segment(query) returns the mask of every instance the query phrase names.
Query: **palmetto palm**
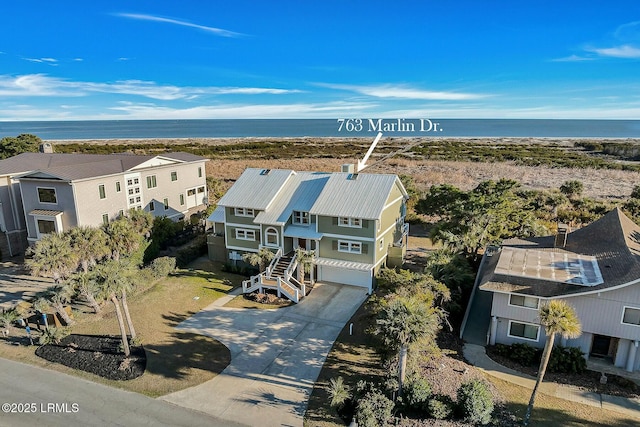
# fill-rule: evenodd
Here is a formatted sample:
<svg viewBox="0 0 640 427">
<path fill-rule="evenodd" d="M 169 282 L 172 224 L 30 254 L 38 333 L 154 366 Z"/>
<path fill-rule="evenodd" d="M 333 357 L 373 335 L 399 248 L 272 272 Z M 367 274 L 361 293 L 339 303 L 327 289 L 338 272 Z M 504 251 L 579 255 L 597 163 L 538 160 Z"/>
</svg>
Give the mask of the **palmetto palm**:
<svg viewBox="0 0 640 427">
<path fill-rule="evenodd" d="M 69 280 L 70 285 L 83 297 L 96 313 L 100 313 L 101 309 L 100 305 L 96 299 L 100 294 L 100 286 L 96 274 L 91 272 L 80 272 L 71 276 Z"/>
<path fill-rule="evenodd" d="M 50 233 L 43 236 L 31 250 L 31 257 L 24 262 L 34 275 L 48 275 L 52 276 L 56 284 L 62 279 L 66 278 L 77 268 L 78 262 L 78 254 L 72 249 L 69 239 L 62 234 L 54 233 Z"/>
<path fill-rule="evenodd" d="M 69 315 L 65 309 L 65 304 L 70 302 L 74 294 L 73 288 L 68 284 L 63 285 L 59 285 L 48 289 L 48 298 L 51 304 L 58 314 L 64 321 L 68 326 L 75 324 L 75 322 Z"/>
<path fill-rule="evenodd" d="M 406 366 L 408 349 L 410 345 L 424 338 L 435 338 L 441 322 L 440 313 L 421 299 L 411 297 L 399 296 L 392 299 L 380 312 L 376 321 L 376 328 L 375 333 L 382 336 L 384 342 L 388 347 L 399 350 L 399 370 L 398 374 L 399 388 L 398 392 L 401 397 L 406 374 Z"/>
<path fill-rule="evenodd" d="M 544 377 L 554 343 L 556 334 L 560 334 L 564 338 L 576 338 L 581 335 L 582 329 L 580 321 L 573 307 L 563 300 L 552 300 L 539 308 L 539 314 L 540 324 L 545 328 L 546 340 L 544 349 L 536 381 L 527 409 L 524 420 L 524 426 L 528 425 L 535 400 L 538 388 Z"/>
<path fill-rule="evenodd" d="M 87 273 L 90 266 L 94 265 L 100 260 L 111 254 L 107 243 L 107 236 L 104 231 L 98 228 L 80 226 L 73 228 L 67 232 L 68 237 L 72 248 L 78 256 L 78 261 L 82 270 Z"/>
<path fill-rule="evenodd" d="M 102 292 L 114 305 L 121 334 L 122 343 L 125 356 L 130 356 L 130 351 L 125 323 L 120 306 L 118 295 L 122 294 L 123 290 L 130 286 L 129 277 L 123 273 L 123 264 L 115 260 L 111 260 L 101 265 L 98 271 Z M 130 329 L 135 335 L 135 330 Z M 132 327 L 132 323 L 128 326 Z"/>
<path fill-rule="evenodd" d="M 267 264 L 274 258 L 275 254 L 269 250 L 262 247 L 257 253 L 251 252 L 243 255 L 243 261 L 248 263 L 259 268 L 259 272 L 262 273 L 265 269 Z"/>
<path fill-rule="evenodd" d="M 104 227 L 104 232 L 108 235 L 107 244 L 111 252 L 112 259 L 119 260 L 122 255 L 129 254 L 139 248 L 139 247 L 142 242 L 142 236 L 138 233 L 133 224 L 128 218 L 120 218 L 111 222 Z"/>
<path fill-rule="evenodd" d="M 302 248 L 298 247 L 295 251 L 299 266 L 298 271 L 298 280 L 301 284 L 304 279 L 304 275 L 309 272 L 311 283 L 313 283 L 313 262 L 315 255 L 314 251 L 308 251 Z"/>
</svg>

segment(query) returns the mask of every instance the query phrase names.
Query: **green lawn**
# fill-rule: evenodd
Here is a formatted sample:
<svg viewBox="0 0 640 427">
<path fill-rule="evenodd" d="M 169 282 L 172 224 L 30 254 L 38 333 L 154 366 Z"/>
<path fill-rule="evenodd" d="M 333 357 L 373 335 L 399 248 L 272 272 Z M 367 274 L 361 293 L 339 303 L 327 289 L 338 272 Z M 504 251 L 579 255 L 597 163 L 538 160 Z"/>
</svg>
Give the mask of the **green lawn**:
<svg viewBox="0 0 640 427">
<path fill-rule="evenodd" d="M 227 348 L 213 338 L 177 330 L 175 326 L 199 311 L 240 284 L 242 277 L 221 271 L 221 264 L 200 258 L 187 269 L 180 270 L 155 284 L 143 293 L 133 295 L 128 298 L 131 315 L 137 332 L 143 343 L 147 356 L 147 368 L 144 375 L 136 379 L 124 382 L 110 381 L 88 373 L 75 371 L 69 368 L 43 360 L 34 354 L 35 347 L 0 345 L 0 356 L 33 364 L 83 377 L 94 381 L 156 397 L 199 384 L 212 378 L 224 369 L 230 361 L 230 354 Z M 112 304 L 106 304 L 100 316 L 84 314 L 78 316 L 79 323 L 73 327 L 72 334 L 100 334 L 119 335 L 119 330 Z"/>
</svg>

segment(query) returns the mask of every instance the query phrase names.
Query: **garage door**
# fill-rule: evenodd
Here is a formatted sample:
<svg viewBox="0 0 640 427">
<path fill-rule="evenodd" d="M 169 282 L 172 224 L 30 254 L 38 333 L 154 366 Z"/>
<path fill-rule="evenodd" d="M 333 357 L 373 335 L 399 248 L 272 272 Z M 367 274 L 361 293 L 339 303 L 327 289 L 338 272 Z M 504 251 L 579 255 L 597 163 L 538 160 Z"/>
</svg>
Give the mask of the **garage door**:
<svg viewBox="0 0 640 427">
<path fill-rule="evenodd" d="M 340 268 L 322 265 L 319 271 L 319 280 L 324 281 L 359 286 L 370 288 L 372 284 L 370 272 L 366 271 L 348 269 L 344 268 Z"/>
</svg>

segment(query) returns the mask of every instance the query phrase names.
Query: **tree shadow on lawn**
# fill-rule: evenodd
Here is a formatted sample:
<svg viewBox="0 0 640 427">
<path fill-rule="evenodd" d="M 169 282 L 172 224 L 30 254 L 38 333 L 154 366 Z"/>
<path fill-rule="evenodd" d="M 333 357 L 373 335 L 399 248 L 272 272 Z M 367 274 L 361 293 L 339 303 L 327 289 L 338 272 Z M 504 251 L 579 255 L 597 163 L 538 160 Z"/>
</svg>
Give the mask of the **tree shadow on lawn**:
<svg viewBox="0 0 640 427">
<path fill-rule="evenodd" d="M 640 425 L 640 418 L 631 418 L 619 413 L 619 418 L 613 419 L 609 418 L 605 421 L 601 422 L 579 418 L 563 410 L 534 406 L 531 416 L 531 425 L 538 426 L 546 426 L 553 427 L 561 425 L 564 426 L 584 426 L 586 422 L 590 426 L 613 427 L 627 427 Z M 508 410 L 515 415 L 519 421 L 523 419 L 527 408 L 527 404 L 519 404 L 508 404 Z"/>
<path fill-rule="evenodd" d="M 224 370 L 231 360 L 231 354 L 225 346 L 216 340 L 206 336 L 188 332 L 176 331 L 171 334 L 170 342 L 145 345 L 144 347 L 147 354 L 147 371 L 154 374 L 173 379 L 183 379 L 191 375 L 190 370 L 200 370 L 218 374 Z"/>
</svg>

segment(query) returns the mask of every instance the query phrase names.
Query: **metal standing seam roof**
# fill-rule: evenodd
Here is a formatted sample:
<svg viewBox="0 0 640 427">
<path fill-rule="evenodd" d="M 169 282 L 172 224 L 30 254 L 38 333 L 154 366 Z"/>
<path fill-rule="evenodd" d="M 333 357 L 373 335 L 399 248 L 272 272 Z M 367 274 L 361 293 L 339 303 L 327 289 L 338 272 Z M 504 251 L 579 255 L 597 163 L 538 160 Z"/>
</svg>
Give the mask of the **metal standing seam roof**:
<svg viewBox="0 0 640 427">
<path fill-rule="evenodd" d="M 272 224 L 283 225 L 287 222 L 293 211 L 309 212 L 319 196 L 322 192 L 325 185 L 329 179 L 330 174 L 319 172 L 299 172 L 292 175 L 277 194 L 267 209 L 259 213 L 254 220 L 255 223 L 264 224 Z"/>
<path fill-rule="evenodd" d="M 343 173 L 333 173 L 310 210 L 310 214 L 323 216 L 360 218 L 372 220 L 380 218 L 386 202 L 393 187 L 399 179 L 396 175 L 384 174 L 373 174 L 361 173 L 354 179 L 348 179 L 353 174 Z"/>
<path fill-rule="evenodd" d="M 219 201 L 218 205 L 229 207 L 247 208 L 259 210 L 263 210 L 267 209 L 289 179 L 295 173 L 293 170 L 279 169 L 270 170 L 269 173 L 261 173 L 265 169 L 247 168 L 234 184 Z"/>
<path fill-rule="evenodd" d="M 216 208 L 207 219 L 207 221 L 211 222 L 220 223 L 224 223 L 226 215 L 225 214 L 225 210 L 224 206 L 217 206 Z"/>
<path fill-rule="evenodd" d="M 628 284 L 640 279 L 640 227 L 623 214 L 617 207 L 598 220 L 567 235 L 567 245 L 563 248 L 554 248 L 554 236 L 522 239 L 512 239 L 504 242 L 503 247 L 519 248 L 540 251 L 552 251 L 560 255 L 574 256 L 578 254 L 595 258 L 602 283 L 590 286 L 574 283 L 556 282 L 542 278 L 525 277 L 502 271 L 498 267 L 501 252 L 485 258 L 482 277 L 480 281 L 480 289 L 501 292 L 513 292 L 544 297 L 555 297 L 603 290 Z"/>
</svg>

